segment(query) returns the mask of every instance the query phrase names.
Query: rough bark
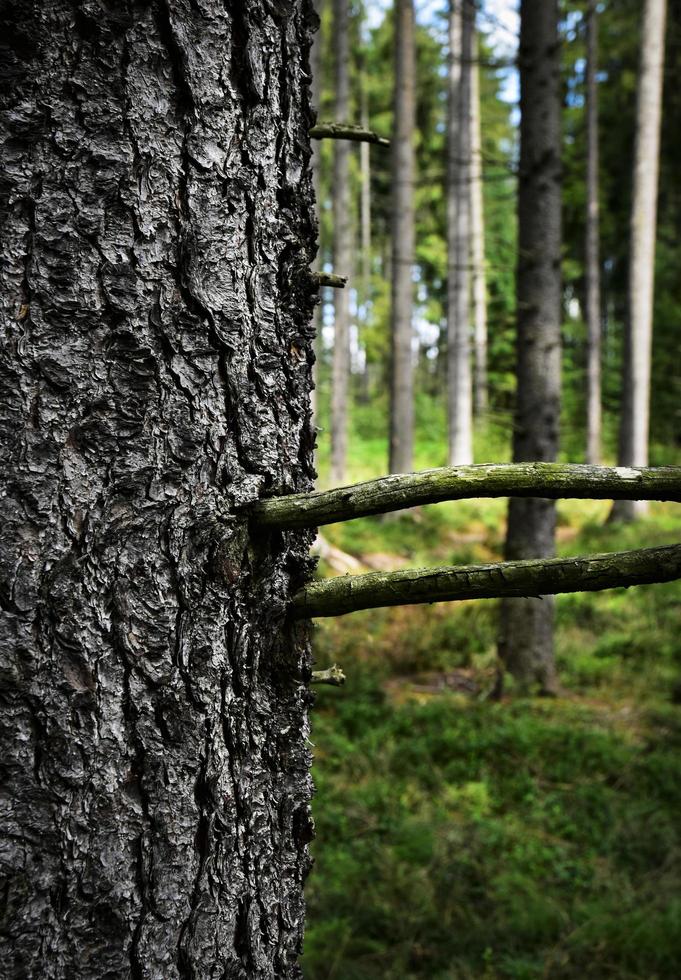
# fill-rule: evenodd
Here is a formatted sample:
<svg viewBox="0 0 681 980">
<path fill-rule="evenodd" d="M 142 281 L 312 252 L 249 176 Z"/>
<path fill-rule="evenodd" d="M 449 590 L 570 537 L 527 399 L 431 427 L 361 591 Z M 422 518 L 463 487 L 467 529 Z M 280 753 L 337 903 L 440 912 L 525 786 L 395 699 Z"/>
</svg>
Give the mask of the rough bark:
<svg viewBox="0 0 681 980">
<path fill-rule="evenodd" d="M 621 465 L 646 465 L 648 461 L 655 249 L 665 34 L 666 0 L 644 0 L 640 66 L 637 98 L 632 205 L 630 224 L 630 242 L 628 296 L 628 319 L 625 336 L 620 427 L 619 461 Z M 622 520 L 632 520 L 646 512 L 646 504 L 639 502 L 621 502 L 613 508 L 613 517 Z"/>
<path fill-rule="evenodd" d="M 313 107 L 318 116 L 321 103 L 323 84 L 323 46 L 322 23 L 324 8 L 324 0 L 314 0 L 314 8 L 319 20 L 319 27 L 314 34 L 310 58 L 311 64 L 311 98 Z M 321 239 L 321 155 L 319 147 L 312 143 L 312 156 L 311 161 L 316 210 L 318 222 L 318 251 L 312 268 L 319 273 L 321 265 L 322 244 Z M 317 390 L 319 382 L 319 375 L 317 363 L 321 349 L 322 311 L 322 302 L 320 296 L 320 302 L 316 305 L 313 318 L 314 334 L 313 346 L 315 354 L 315 364 L 313 368 L 313 385 L 311 395 L 311 420 L 313 424 L 317 413 Z"/>
<path fill-rule="evenodd" d="M 395 71 L 394 134 L 392 142 L 392 248 L 391 271 L 391 395 L 389 472 L 404 472 L 413 469 L 413 393 L 412 316 L 413 294 L 412 271 L 414 255 L 414 214 L 413 195 L 414 181 L 415 75 L 415 53 L 413 0 L 395 0 Z"/>
<path fill-rule="evenodd" d="M 487 362 L 487 301 L 485 255 L 482 154 L 479 51 L 479 45 L 475 45 L 476 60 L 472 67 L 471 82 L 471 231 L 474 352 L 474 407 L 477 417 L 481 418 L 485 415 L 488 405 Z"/>
<path fill-rule="evenodd" d="M 561 155 L 560 104 L 560 71 L 557 0 L 522 0 L 519 57 L 521 108 L 518 218 L 519 230 L 517 281 L 517 387 L 513 449 L 513 461 L 554 461 L 558 450 L 560 399 L 561 219 L 560 165 Z M 499 648 L 501 662 L 523 686 L 537 683 L 547 691 L 556 687 L 553 645 L 554 600 L 533 598 L 502 603 Z M 540 499 L 514 499 L 510 502 L 505 556 L 510 559 L 553 556 L 555 534 L 555 503 Z"/>
<path fill-rule="evenodd" d="M 601 316 L 599 228 L 599 172 L 597 63 L 598 59 L 598 16 L 596 0 L 589 0 L 586 23 L 587 33 L 587 52 L 585 77 L 587 129 L 587 176 L 586 181 L 587 203 L 585 249 L 585 268 L 587 339 L 587 463 L 594 465 L 600 464 L 601 454 Z"/>
<path fill-rule="evenodd" d="M 309 401 L 313 291 L 307 272 L 315 241 L 309 156 L 308 45 L 312 16 L 307 0 L 280 3 L 159 0 L 142 4 L 34 0 L 2 7 L 0 30 L 4 42 L 0 219 L 2 225 L 0 391 L 1 462 L 0 659 L 2 672 L 3 878 L 2 972 L 8 977 L 165 979 L 297 977 L 311 824 L 307 709 L 310 668 L 305 627 L 288 626 L 283 616 L 289 596 L 307 575 L 309 535 L 253 536 L 236 510 L 267 490 L 301 491 L 312 485 Z"/>
<path fill-rule="evenodd" d="M 468 566 L 450 566 L 341 576 L 311 583 L 302 589 L 293 597 L 290 609 L 293 618 L 338 616 L 363 609 L 444 601 L 531 596 L 599 590 L 670 581 L 681 577 L 681 544 L 663 547 L 572 558 L 539 559 Z"/>
<path fill-rule="evenodd" d="M 349 294 L 348 290 L 337 290 L 334 294 L 334 339 L 332 369 L 331 415 L 331 481 L 342 484 L 345 478 L 347 447 L 348 399 L 350 373 Z M 349 160 L 350 147 L 345 139 L 334 142 L 333 185 L 332 199 L 333 207 L 333 262 L 335 274 L 349 276 L 351 264 L 351 247 Z M 334 80 L 336 117 L 340 123 L 346 122 L 349 112 L 349 11 L 348 0 L 333 0 L 333 20 L 335 63 Z"/>
<path fill-rule="evenodd" d="M 472 434 L 472 392 L 470 326 L 471 196 L 471 77 L 475 10 L 472 0 L 450 0 L 449 17 L 449 74 L 447 164 L 447 245 L 448 267 L 447 304 L 448 330 L 448 383 L 449 465 L 470 464 L 473 457 Z"/>
<path fill-rule="evenodd" d="M 405 475 L 393 475 L 327 491 L 289 495 L 261 501 L 249 509 L 252 517 L 259 527 L 285 529 L 313 527 L 449 500 L 484 498 L 541 496 L 548 499 L 633 499 L 681 501 L 681 467 L 641 468 L 609 468 L 584 465 L 542 463 L 482 464 L 468 467 L 438 468 Z"/>
</svg>

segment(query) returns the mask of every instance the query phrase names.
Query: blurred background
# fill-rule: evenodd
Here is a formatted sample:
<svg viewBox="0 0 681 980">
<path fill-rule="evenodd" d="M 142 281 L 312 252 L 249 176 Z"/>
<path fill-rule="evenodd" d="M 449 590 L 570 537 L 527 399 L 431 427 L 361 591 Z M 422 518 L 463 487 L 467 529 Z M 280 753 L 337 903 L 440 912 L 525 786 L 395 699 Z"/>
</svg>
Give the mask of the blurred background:
<svg viewBox="0 0 681 980">
<path fill-rule="evenodd" d="M 307 892 L 308 922 L 303 968 L 308 980 L 390 978 L 673 978 L 681 972 L 681 583 L 557 598 L 551 656 L 558 681 L 550 691 L 506 679 L 502 698 L 491 698 L 499 666 L 500 603 L 489 601 L 382 609 L 317 622 L 313 648 L 319 668 L 338 661 L 348 677 L 344 689 L 319 688 L 312 721 L 317 835 Z M 322 25 L 312 60 L 319 121 L 350 122 L 392 140 L 392 147 L 327 139 L 314 144 L 320 230 L 319 271 L 348 276 L 345 290 L 324 288 L 318 314 L 315 416 L 319 488 L 456 462 L 499 462 L 518 457 L 517 371 L 519 187 L 523 130 L 518 65 L 519 10 L 512 0 L 449 4 L 442 0 L 316 0 Z M 561 340 L 558 461 L 645 464 L 625 434 L 645 405 L 650 412 L 645 450 L 651 465 L 681 464 L 681 87 L 681 0 L 537 3 L 522 5 L 554 9 L 559 49 L 557 154 L 561 171 L 557 325 Z M 497 560 L 504 555 L 507 500 L 453 502 L 324 528 L 317 545 L 321 575 Z M 610 501 L 563 501 L 557 505 L 555 548 L 565 555 L 667 544 L 679 539 L 679 505 L 651 503 L 644 513 L 611 515 Z M 648 264 L 654 269 L 649 383 L 631 361 L 641 326 L 634 300 L 648 289 L 634 278 Z M 653 228 L 654 256 L 634 239 L 646 181 L 653 182 L 659 210 L 643 208 Z M 641 86 L 660 93 L 659 144 L 644 130 Z M 395 392 L 396 333 L 401 325 L 408 378 Z M 655 12 L 667 6 L 661 54 L 654 51 Z M 396 162 L 398 140 L 408 151 Z"/>
</svg>

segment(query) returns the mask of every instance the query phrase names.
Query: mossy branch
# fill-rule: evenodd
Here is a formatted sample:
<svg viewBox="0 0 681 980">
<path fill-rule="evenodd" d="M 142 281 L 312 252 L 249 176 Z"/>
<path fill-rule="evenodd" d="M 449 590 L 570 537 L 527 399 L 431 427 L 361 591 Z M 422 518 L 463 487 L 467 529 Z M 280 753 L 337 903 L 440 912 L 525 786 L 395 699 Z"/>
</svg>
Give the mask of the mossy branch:
<svg viewBox="0 0 681 980">
<path fill-rule="evenodd" d="M 330 122 L 317 124 L 309 130 L 310 138 L 319 139 L 343 139 L 355 142 L 364 142 L 386 147 L 390 147 L 390 141 L 373 131 L 355 125 Z"/>
<path fill-rule="evenodd" d="M 468 566 L 438 567 L 337 577 L 311 583 L 293 597 L 290 608 L 294 619 L 337 616 L 363 609 L 399 605 L 470 599 L 535 596 L 582 591 L 597 591 L 611 588 L 663 582 L 681 578 L 681 545 L 670 546 L 572 558 L 538 559 Z"/>
<path fill-rule="evenodd" d="M 312 672 L 311 679 L 311 684 L 321 684 L 339 687 L 345 685 L 346 677 L 342 669 L 337 664 L 333 664 L 330 668 L 323 670 Z"/>
<path fill-rule="evenodd" d="M 619 468 L 547 463 L 516 463 L 438 468 L 410 474 L 393 475 L 331 490 L 268 499 L 258 502 L 253 508 L 253 517 L 259 526 L 286 529 L 313 527 L 447 500 L 488 497 L 535 497 L 681 501 L 681 467 L 639 468 Z"/>
<path fill-rule="evenodd" d="M 317 281 L 320 286 L 325 286 L 335 288 L 344 288 L 347 282 L 347 277 L 341 276 L 336 274 L 321 272 L 314 272 L 310 274 Z"/>
</svg>

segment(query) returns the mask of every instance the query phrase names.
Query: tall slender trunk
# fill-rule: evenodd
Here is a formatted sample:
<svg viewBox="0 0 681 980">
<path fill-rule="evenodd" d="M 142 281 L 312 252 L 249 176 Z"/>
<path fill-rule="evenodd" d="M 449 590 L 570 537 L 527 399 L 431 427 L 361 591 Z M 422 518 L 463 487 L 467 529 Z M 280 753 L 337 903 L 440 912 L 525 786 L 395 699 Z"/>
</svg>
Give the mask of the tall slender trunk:
<svg viewBox="0 0 681 980">
<path fill-rule="evenodd" d="M 221 1 L 75 5 L 69 0 L 37 0 L 2 7 L 0 32 L 6 45 L 0 135 L 2 150 L 0 304 L 4 338 L 0 353 L 0 667 L 3 679 L 3 974 L 58 980 L 299 977 L 308 842 L 311 837 L 306 632 L 287 623 L 285 605 L 308 568 L 309 535 L 253 535 L 237 509 L 261 495 L 311 487 L 311 437 L 308 424 L 313 296 L 307 271 L 315 240 L 308 133 L 312 121 L 306 85 L 309 13 L 307 0 L 226 5 Z"/>
<path fill-rule="evenodd" d="M 519 231 L 517 281 L 517 385 L 513 461 L 555 461 L 558 449 L 560 401 L 561 225 L 561 185 L 560 65 L 558 35 L 558 0 L 522 0 L 519 57 L 521 91 L 520 156 L 518 213 Z M 552 597 L 504 600 L 501 605 L 499 653 L 503 666 L 525 687 L 538 683 L 546 693 L 557 689 L 553 649 L 554 605 Z M 552 556 L 555 552 L 555 503 L 541 499 L 514 499 L 510 503 L 505 553 L 508 559 Z"/>
<path fill-rule="evenodd" d="M 487 362 L 487 306 L 485 256 L 481 120 L 479 49 L 479 44 L 474 43 L 475 62 L 471 69 L 471 229 L 474 350 L 474 408 L 478 419 L 485 415 L 488 405 Z"/>
<path fill-rule="evenodd" d="M 391 472 L 409 472 L 413 467 L 413 393 L 412 318 L 413 292 L 412 273 L 414 254 L 414 214 L 413 199 L 414 177 L 415 79 L 414 0 L 395 0 L 395 72 L 394 133 L 392 143 L 392 190 L 391 337 L 392 347 L 391 370 L 390 453 L 389 467 Z"/>
<path fill-rule="evenodd" d="M 370 164 L 370 148 L 368 143 L 360 143 L 360 246 L 361 272 L 360 276 L 361 312 L 360 346 L 364 347 L 364 359 L 360 380 L 360 397 L 365 404 L 369 398 L 369 389 L 368 366 L 366 358 L 366 346 L 362 333 L 368 325 L 371 299 L 371 187 Z M 365 68 L 363 64 L 360 76 L 360 102 L 361 124 L 365 129 L 369 129 L 369 107 Z"/>
<path fill-rule="evenodd" d="M 630 250 L 628 296 L 628 319 L 625 338 L 622 388 L 623 398 L 620 426 L 619 464 L 625 466 L 647 465 L 648 458 L 655 251 L 656 226 L 666 11 L 666 0 L 645 0 L 643 15 L 640 67 L 637 100 L 632 205 L 630 224 Z M 615 502 L 612 515 L 616 520 L 631 520 L 646 513 L 646 502 Z"/>
<path fill-rule="evenodd" d="M 597 64 L 598 56 L 598 17 L 596 0 L 589 0 L 587 15 L 587 51 L 585 85 L 586 90 L 587 138 L 587 205 L 585 251 L 586 309 L 588 339 L 587 366 L 587 462 L 596 466 L 601 460 L 601 313 L 599 237 L 599 173 Z"/>
<path fill-rule="evenodd" d="M 318 115 L 321 103 L 323 84 L 323 37 L 322 28 L 325 0 L 314 0 L 314 7 L 319 19 L 319 28 L 314 34 L 311 52 L 311 71 L 312 75 L 311 96 L 313 106 Z M 318 249 L 313 268 L 317 272 L 321 267 L 322 246 L 321 233 L 321 145 L 318 141 L 313 141 L 311 162 L 318 228 Z M 319 383 L 319 371 L 318 362 L 321 352 L 321 335 L 323 318 L 322 295 L 315 308 L 313 320 L 315 335 L 314 343 L 315 363 L 313 369 L 313 386 L 311 394 L 311 420 L 313 424 L 317 416 L 318 404 L 317 390 Z"/>
<path fill-rule="evenodd" d="M 332 370 L 331 416 L 331 481 L 337 484 L 345 482 L 346 472 L 349 381 L 350 377 L 349 289 L 334 289 L 334 340 Z M 349 167 L 350 144 L 344 140 L 334 140 L 333 195 L 333 258 L 334 272 L 340 275 L 349 276 L 352 264 L 351 213 Z M 333 22 L 335 59 L 335 119 L 340 122 L 349 122 L 350 85 L 349 80 L 349 0 L 333 0 Z"/>
<path fill-rule="evenodd" d="M 472 463 L 472 391 L 470 325 L 471 197 L 471 75 L 473 48 L 475 7 L 472 0 L 450 0 L 449 25 L 450 50 L 449 65 L 447 200 L 448 228 L 448 381 L 449 465 Z"/>
</svg>

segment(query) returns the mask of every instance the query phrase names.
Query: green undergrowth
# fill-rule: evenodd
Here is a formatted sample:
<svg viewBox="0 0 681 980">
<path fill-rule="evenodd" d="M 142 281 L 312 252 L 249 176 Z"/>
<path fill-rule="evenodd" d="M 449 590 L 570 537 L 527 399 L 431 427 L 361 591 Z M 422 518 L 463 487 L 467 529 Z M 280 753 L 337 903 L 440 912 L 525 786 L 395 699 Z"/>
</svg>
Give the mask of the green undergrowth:
<svg viewBox="0 0 681 980">
<path fill-rule="evenodd" d="M 496 603 L 488 601 L 368 611 L 317 623 L 314 654 L 320 667 L 338 660 L 349 678 L 343 690 L 319 688 L 313 716 L 316 840 L 313 845 L 315 864 L 307 886 L 308 920 L 303 968 L 307 980 L 554 978 L 677 979 L 681 960 L 681 704 L 681 646 L 680 583 L 558 598 L 557 652 L 564 692 L 561 698 L 486 700 L 495 667 Z M 498 559 L 503 538 L 504 501 L 475 501 L 424 508 L 396 519 L 357 521 L 324 530 L 326 538 L 357 557 L 380 555 L 411 564 Z M 608 504 L 565 501 L 559 508 L 559 552 L 570 555 L 677 541 L 681 522 L 677 505 L 654 505 L 648 520 L 626 528 L 604 525 Z"/>
</svg>

